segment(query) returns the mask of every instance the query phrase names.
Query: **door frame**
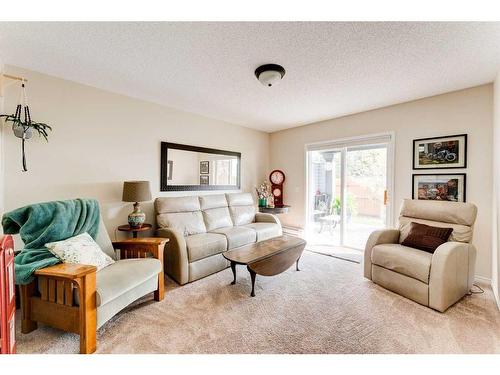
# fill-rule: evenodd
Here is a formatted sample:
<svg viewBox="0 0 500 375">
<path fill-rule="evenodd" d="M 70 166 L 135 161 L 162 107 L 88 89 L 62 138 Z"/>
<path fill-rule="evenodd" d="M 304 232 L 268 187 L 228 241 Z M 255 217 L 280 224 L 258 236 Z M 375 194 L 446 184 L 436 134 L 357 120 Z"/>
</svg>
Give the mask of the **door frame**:
<svg viewBox="0 0 500 375">
<path fill-rule="evenodd" d="M 308 153 L 311 147 L 320 147 L 324 145 L 326 149 L 338 150 L 343 147 L 335 147 L 334 144 L 349 143 L 374 140 L 374 144 L 382 144 L 375 139 L 385 137 L 389 137 L 387 143 L 387 168 L 386 175 L 387 197 L 386 222 L 388 227 L 393 227 L 395 224 L 395 215 L 394 211 L 395 207 L 394 201 L 395 157 L 395 131 L 388 132 L 376 133 L 357 136 L 339 138 L 325 141 L 313 142 L 304 144 L 304 160 L 305 168 L 304 177 L 305 193 L 304 197 L 305 211 L 305 215 L 304 226 L 306 231 L 308 230 L 310 211 L 309 192 L 310 194 L 309 177 L 309 162 Z M 342 175 L 343 181 L 340 188 L 344 190 L 345 176 Z M 345 165 L 341 165 L 341 173 L 345 175 Z M 345 156 L 340 163 L 345 164 Z M 344 191 L 341 195 L 345 198 Z M 342 214 L 345 215 L 345 208 Z M 354 147 L 357 145 L 351 145 Z"/>
</svg>

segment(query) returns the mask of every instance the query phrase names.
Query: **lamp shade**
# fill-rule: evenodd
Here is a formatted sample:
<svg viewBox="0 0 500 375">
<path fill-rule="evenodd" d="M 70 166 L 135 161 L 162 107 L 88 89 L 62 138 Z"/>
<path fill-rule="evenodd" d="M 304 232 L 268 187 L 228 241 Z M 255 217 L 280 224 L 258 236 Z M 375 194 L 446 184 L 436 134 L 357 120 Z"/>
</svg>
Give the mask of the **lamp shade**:
<svg viewBox="0 0 500 375">
<path fill-rule="evenodd" d="M 122 201 L 127 202 L 138 202 L 149 201 L 153 198 L 151 196 L 150 185 L 150 181 L 125 181 L 123 186 L 123 190 Z"/>
</svg>

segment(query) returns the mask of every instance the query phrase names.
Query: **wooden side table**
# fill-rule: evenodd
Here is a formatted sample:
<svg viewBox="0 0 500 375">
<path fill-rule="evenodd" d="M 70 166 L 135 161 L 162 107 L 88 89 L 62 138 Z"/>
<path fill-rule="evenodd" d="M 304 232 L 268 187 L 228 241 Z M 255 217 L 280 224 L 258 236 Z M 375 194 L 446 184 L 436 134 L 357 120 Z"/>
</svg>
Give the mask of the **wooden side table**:
<svg viewBox="0 0 500 375">
<path fill-rule="evenodd" d="M 284 205 L 282 206 L 276 206 L 272 208 L 270 207 L 259 207 L 259 212 L 263 213 L 280 214 L 287 214 L 290 207 L 289 205 Z"/>
<path fill-rule="evenodd" d="M 127 224 L 125 225 L 120 225 L 118 228 L 119 231 L 132 232 L 133 236 L 133 238 L 137 238 L 139 232 L 150 230 L 152 227 L 152 225 L 150 224 L 145 223 L 139 228 L 135 228 L 129 227 L 131 226 Z"/>
</svg>

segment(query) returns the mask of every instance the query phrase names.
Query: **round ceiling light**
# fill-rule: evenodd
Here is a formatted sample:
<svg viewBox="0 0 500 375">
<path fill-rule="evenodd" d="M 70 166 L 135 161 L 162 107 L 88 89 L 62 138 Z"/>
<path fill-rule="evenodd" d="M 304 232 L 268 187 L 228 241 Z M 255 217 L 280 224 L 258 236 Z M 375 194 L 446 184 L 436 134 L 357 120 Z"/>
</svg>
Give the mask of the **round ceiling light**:
<svg viewBox="0 0 500 375">
<path fill-rule="evenodd" d="M 285 69 L 281 65 L 275 64 L 266 64 L 258 67 L 255 71 L 255 75 L 257 78 L 264 86 L 271 87 L 279 83 L 285 74 Z"/>
</svg>

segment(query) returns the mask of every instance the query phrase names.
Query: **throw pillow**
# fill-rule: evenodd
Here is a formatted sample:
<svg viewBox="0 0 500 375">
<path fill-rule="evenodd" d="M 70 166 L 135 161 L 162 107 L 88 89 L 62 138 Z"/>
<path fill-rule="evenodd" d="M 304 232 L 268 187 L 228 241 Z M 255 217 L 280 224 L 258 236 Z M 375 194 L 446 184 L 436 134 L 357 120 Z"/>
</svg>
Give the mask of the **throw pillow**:
<svg viewBox="0 0 500 375">
<path fill-rule="evenodd" d="M 401 244 L 405 246 L 411 247 L 432 253 L 437 249 L 437 247 L 446 242 L 454 229 L 452 228 L 445 228 L 437 227 L 411 222 L 410 225 L 410 229 L 408 234 Z"/>
<path fill-rule="evenodd" d="M 115 262 L 113 259 L 103 252 L 99 246 L 88 233 L 84 233 L 64 240 L 45 244 L 45 245 L 53 255 L 60 259 L 63 263 L 82 264 L 96 266 L 98 271 L 103 268 Z"/>
</svg>

